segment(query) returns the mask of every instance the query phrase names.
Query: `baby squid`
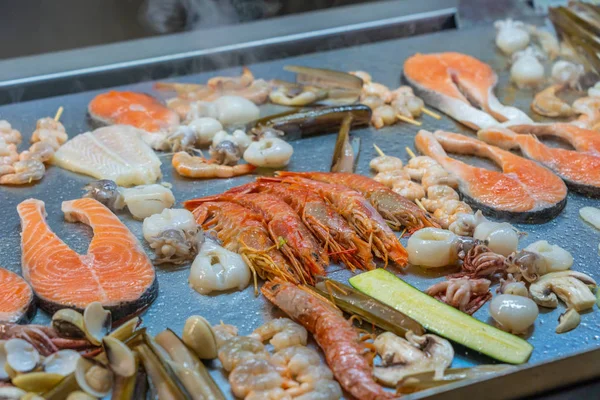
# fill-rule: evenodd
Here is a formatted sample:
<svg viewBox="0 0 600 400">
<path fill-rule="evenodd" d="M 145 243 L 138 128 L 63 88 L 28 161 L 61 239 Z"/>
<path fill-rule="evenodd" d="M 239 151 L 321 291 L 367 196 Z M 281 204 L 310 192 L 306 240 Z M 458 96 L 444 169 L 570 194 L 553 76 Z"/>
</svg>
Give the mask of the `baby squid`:
<svg viewBox="0 0 600 400">
<path fill-rule="evenodd" d="M 517 250 L 519 240 L 519 236 L 515 228 L 508 223 L 498 223 L 490 221 L 485 221 L 476 226 L 473 236 L 474 238 L 483 241 L 487 241 L 487 246 L 494 252 L 504 256 L 508 256 Z"/>
<path fill-rule="evenodd" d="M 241 256 L 220 246 L 212 240 L 206 240 L 202 246 L 191 267 L 189 278 L 190 285 L 198 292 L 205 295 L 215 291 L 223 291 L 233 289 L 241 290 L 248 285 L 251 277 L 249 268 L 244 261 Z"/>
</svg>

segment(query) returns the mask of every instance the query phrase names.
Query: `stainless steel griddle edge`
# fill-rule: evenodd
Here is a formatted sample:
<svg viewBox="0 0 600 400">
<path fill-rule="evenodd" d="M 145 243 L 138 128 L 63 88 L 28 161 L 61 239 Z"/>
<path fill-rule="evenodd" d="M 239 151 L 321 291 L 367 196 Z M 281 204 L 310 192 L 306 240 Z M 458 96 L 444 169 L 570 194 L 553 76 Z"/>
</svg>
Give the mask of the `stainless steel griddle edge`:
<svg viewBox="0 0 600 400">
<path fill-rule="evenodd" d="M 410 395 L 405 398 L 439 398 L 450 399 L 478 395 L 488 398 L 519 397 L 599 377 L 600 314 L 597 309 L 582 315 L 582 325 L 572 332 L 561 335 L 554 334 L 557 316 L 565 309 L 554 310 L 544 310 L 528 338 L 535 348 L 531 362 L 518 368 L 516 372 L 476 382 L 462 382 Z M 364 69 L 373 74 L 375 80 L 391 86 L 399 84 L 402 62 L 416 52 L 460 51 L 476 56 L 492 65 L 501 77 L 497 92 L 501 100 L 527 110 L 531 96 L 517 95 L 507 84 L 506 60 L 494 51 L 492 27 L 484 27 L 460 31 L 448 31 L 404 39 L 397 39 L 264 62 L 256 62 L 249 65 L 256 77 L 290 79 L 290 75 L 282 70 L 283 64 L 295 64 L 344 70 Z M 212 296 L 200 296 L 187 286 L 187 268 L 156 267 L 161 290 L 159 297 L 143 318 L 151 333 L 155 334 L 168 326 L 179 332 L 186 318 L 195 313 L 204 314 L 212 324 L 221 320 L 240 326 L 240 334 L 247 334 L 264 320 L 281 314 L 263 299 L 255 298 L 251 289 Z M 0 219 L 5 227 L 0 232 L 0 265 L 20 273 L 20 228 L 15 206 L 30 196 L 46 201 L 50 227 L 68 244 L 77 251 L 86 252 L 91 230 L 81 224 L 64 223 L 60 207 L 61 201 L 79 197 L 83 186 L 92 179 L 51 166 L 43 182 L 23 188 L 0 187 Z M 598 249 L 600 233 L 583 223 L 578 217 L 578 209 L 587 205 L 598 206 L 598 201 L 570 194 L 567 209 L 553 221 L 540 225 L 517 225 L 530 234 L 522 240 L 522 247 L 540 238 L 559 244 L 573 253 L 576 261 L 573 268 L 600 280 Z M 53 114 L 60 105 L 66 107 L 62 120 L 71 137 L 90 128 L 86 115 L 87 104 L 101 89 L 8 105 L 0 106 L 0 118 L 7 119 L 24 134 L 24 143 L 29 138 L 37 118 Z M 357 172 L 369 175 L 368 162 L 375 154 L 371 143 L 377 143 L 387 154 L 399 156 L 406 161 L 405 146 L 413 147 L 413 138 L 418 129 L 409 125 L 398 125 L 378 131 L 368 128 L 352 131 L 363 142 Z M 335 138 L 335 133 L 293 142 L 296 151 L 289 170 L 327 170 Z M 162 155 L 164 180 L 173 183 L 173 190 L 178 201 L 219 192 L 236 185 L 249 181 L 251 177 L 209 181 L 186 180 L 173 173 L 168 156 Z M 440 273 L 429 274 L 411 268 L 402 277 L 421 290 L 442 277 Z M 457 355 L 454 366 L 461 367 L 494 361 L 456 345 Z M 430 130 L 443 129 L 467 133 L 470 132 L 444 116 L 440 122 L 423 116 L 423 128 Z M 179 77 L 178 81 L 202 82 L 212 76 L 239 73 L 239 69 L 230 68 L 221 70 Z M 124 214 L 118 214 L 137 237 L 141 238 L 141 224 Z M 147 82 L 114 88 L 152 92 L 151 83 Z M 332 265 L 331 276 L 345 282 L 351 274 Z M 210 371 L 222 388 L 227 388 L 226 378 L 218 368 Z M 269 105 L 260 108 L 264 116 L 280 109 Z M 49 316 L 39 311 L 35 323 L 47 323 Z M 475 315 L 485 321 L 490 321 L 485 307 Z"/>
</svg>

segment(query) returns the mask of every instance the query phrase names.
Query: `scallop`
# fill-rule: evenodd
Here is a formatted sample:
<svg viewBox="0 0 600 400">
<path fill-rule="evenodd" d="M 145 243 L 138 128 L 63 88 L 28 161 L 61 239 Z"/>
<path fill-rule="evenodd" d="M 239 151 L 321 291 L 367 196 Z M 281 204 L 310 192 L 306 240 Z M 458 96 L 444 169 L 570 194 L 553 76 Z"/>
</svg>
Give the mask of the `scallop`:
<svg viewBox="0 0 600 400">
<path fill-rule="evenodd" d="M 77 383 L 82 390 L 91 395 L 97 397 L 103 397 L 107 395 L 112 388 L 113 382 L 113 373 L 103 365 L 96 361 L 90 359 L 80 358 L 77 363 L 77 366 L 75 372 L 75 376 Z"/>
<path fill-rule="evenodd" d="M 77 364 L 78 359 L 81 357 L 79 353 L 73 350 L 65 349 L 66 350 L 61 350 L 53 354 L 44 360 L 43 364 L 43 368 L 45 372 L 50 373 L 59 374 L 63 376 L 67 376 L 74 372 Z"/>
<path fill-rule="evenodd" d="M 15 371 L 22 373 L 31 371 L 36 368 L 40 361 L 40 355 L 36 349 L 28 342 L 22 339 L 15 338 L 17 339 L 11 339 L 5 342 L 4 346 L 6 353 L 6 364 Z"/>
<path fill-rule="evenodd" d="M 217 351 L 216 338 L 210 323 L 204 318 L 200 316 L 192 316 L 187 319 L 183 330 L 182 339 L 184 343 L 194 351 L 199 358 L 209 360 L 217 357 Z"/>
<path fill-rule="evenodd" d="M 110 311 L 104 309 L 100 302 L 91 302 L 86 308 L 83 315 L 84 319 L 86 338 L 93 344 L 99 346 L 102 342 L 102 338 L 109 333 L 112 325 L 112 319 Z"/>
<path fill-rule="evenodd" d="M 82 314 L 72 309 L 61 309 L 54 314 L 52 318 L 52 326 L 61 337 L 72 338 L 85 338 L 85 326 L 84 319 Z"/>
<path fill-rule="evenodd" d="M 493 298 L 490 304 L 490 314 L 502 329 L 515 334 L 524 333 L 532 326 L 537 317 L 539 312 L 537 304 L 532 300 L 526 297 L 507 294 L 502 294 Z"/>
</svg>

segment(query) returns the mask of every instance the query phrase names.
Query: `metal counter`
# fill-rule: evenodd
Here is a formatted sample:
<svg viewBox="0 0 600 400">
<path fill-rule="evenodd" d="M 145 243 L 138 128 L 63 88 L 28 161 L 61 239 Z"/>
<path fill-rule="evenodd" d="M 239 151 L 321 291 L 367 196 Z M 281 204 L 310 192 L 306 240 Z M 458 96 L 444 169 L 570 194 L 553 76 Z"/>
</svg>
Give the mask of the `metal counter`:
<svg viewBox="0 0 600 400">
<path fill-rule="evenodd" d="M 493 66 L 500 76 L 500 86 L 497 91 L 500 100 L 529 111 L 530 95 L 517 95 L 515 90 L 507 86 L 507 60 L 495 51 L 493 43 L 494 29 L 486 27 L 461 31 L 447 31 L 405 39 L 397 39 L 304 55 L 248 64 L 257 78 L 291 79 L 292 75 L 282 70 L 285 64 L 296 64 L 341 70 L 367 70 L 376 81 L 394 87 L 399 84 L 404 60 L 416 52 L 460 51 L 477 57 Z M 479 394 L 488 399 L 524 396 L 548 389 L 600 376 L 600 351 L 589 352 L 577 359 L 568 359 L 561 364 L 547 364 L 554 359 L 600 348 L 600 313 L 597 309 L 583 314 L 581 325 L 573 331 L 560 335 L 554 333 L 558 316 L 565 310 L 562 305 L 556 310 L 542 309 L 534 329 L 526 338 L 536 347 L 529 363 L 520 368 L 520 372 L 468 386 L 460 383 L 412 395 L 405 398 L 422 398 L 426 397 L 450 399 Z M 207 296 L 200 295 L 187 286 L 188 267 L 157 266 L 159 297 L 142 318 L 152 335 L 168 327 L 180 333 L 187 316 L 202 313 L 213 325 L 221 321 L 237 325 L 241 334 L 248 334 L 266 319 L 281 315 L 262 297 L 254 298 L 252 286 L 243 291 Z M 20 272 L 20 227 L 15 205 L 27 198 L 37 198 L 46 201 L 49 225 L 74 250 L 85 252 L 92 231 L 81 224 L 66 223 L 59 208 L 62 201 L 80 197 L 83 186 L 92 179 L 51 166 L 40 183 L 25 187 L 0 187 L 0 219 L 5 227 L 0 234 L 0 265 L 13 271 Z M 521 248 L 541 238 L 560 245 L 575 256 L 574 269 L 588 274 L 600 281 L 598 246 L 600 233 L 579 219 L 578 210 L 584 206 L 599 206 L 599 201 L 569 193 L 567 208 L 555 220 L 541 225 L 517 225 L 529 234 L 520 241 Z M 100 90 L 65 95 L 1 106 L 0 119 L 6 119 L 24 134 L 24 141 L 28 140 L 38 118 L 53 115 L 59 106 L 66 108 L 61 120 L 71 137 L 90 129 L 86 113 L 87 104 Z M 413 140 L 418 128 L 407 124 L 399 124 L 379 130 L 368 128 L 353 131 L 362 141 L 358 173 L 370 175 L 368 163 L 376 154 L 371 144 L 376 143 L 385 153 L 409 160 L 404 147 L 413 147 Z M 252 176 L 229 179 L 204 181 L 183 179 L 172 170 L 169 155 L 162 154 L 164 181 L 171 182 L 178 204 L 187 199 L 221 192 L 233 186 L 250 181 Z M 292 142 L 295 152 L 288 169 L 296 171 L 327 170 L 335 141 L 335 133 Z M 442 278 L 442 274 L 410 268 L 404 272 L 396 271 L 405 280 L 422 290 Z M 456 345 L 456 356 L 453 368 L 494 362 L 488 358 Z M 423 129 L 470 132 L 446 117 L 439 121 L 423 115 Z M 214 75 L 239 75 L 239 68 L 230 68 L 177 78 L 176 81 L 203 82 Z M 162 95 L 153 91 L 151 81 L 113 88 L 117 90 L 132 90 Z M 122 213 L 120 217 L 141 240 L 141 224 Z M 330 266 L 331 276 L 345 283 L 350 274 L 338 266 Z M 228 394 L 226 378 L 218 368 L 212 368 L 212 374 Z M 487 304 L 474 315 L 483 321 L 490 322 Z M 261 112 L 265 116 L 279 109 L 273 106 L 261 106 Z M 35 323 L 47 323 L 50 317 L 39 311 Z"/>
</svg>

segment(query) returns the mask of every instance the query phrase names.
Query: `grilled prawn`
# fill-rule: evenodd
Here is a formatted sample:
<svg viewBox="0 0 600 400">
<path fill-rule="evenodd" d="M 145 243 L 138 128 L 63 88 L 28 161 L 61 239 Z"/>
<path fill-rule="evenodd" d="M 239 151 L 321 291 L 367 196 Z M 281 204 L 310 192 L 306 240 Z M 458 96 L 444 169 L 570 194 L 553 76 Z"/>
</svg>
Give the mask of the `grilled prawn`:
<svg viewBox="0 0 600 400">
<path fill-rule="evenodd" d="M 281 179 L 283 183 L 297 184 L 307 188 L 316 193 L 332 205 L 333 209 L 339 214 L 352 226 L 361 238 L 371 244 L 373 253 L 384 260 L 387 265 L 389 259 L 401 266 L 406 266 L 408 257 L 405 249 L 381 216 L 373 206 L 358 192 L 343 185 L 326 183 L 303 178 L 299 176 L 289 176 Z"/>
<path fill-rule="evenodd" d="M 375 268 L 369 244 L 360 238 L 356 233 L 340 215 L 319 196 L 306 188 L 298 185 L 292 185 L 269 182 L 269 178 L 264 178 L 255 183 L 250 183 L 230 190 L 229 192 L 258 192 L 273 195 L 283 200 L 295 210 L 305 224 L 336 262 L 341 261 L 352 270 L 358 269 L 369 270 Z"/>
<path fill-rule="evenodd" d="M 263 279 L 271 279 L 278 278 L 288 281 L 299 282 L 300 278 L 283 256 L 271 239 L 264 225 L 263 216 L 237 204 L 229 202 L 204 202 L 197 206 L 187 202 L 183 204 L 187 209 L 192 210 L 197 222 L 201 225 L 206 232 L 215 232 L 218 238 L 226 249 L 236 252 L 241 255 L 244 260 L 252 270 L 254 275 L 258 274 Z"/>
<path fill-rule="evenodd" d="M 267 228 L 272 239 L 281 251 L 288 259 L 296 271 L 301 272 L 302 281 L 313 283 L 313 276 L 324 274 L 329 261 L 327 254 L 322 250 L 314 237 L 291 207 L 281 199 L 265 194 L 258 193 L 238 194 L 226 192 L 220 195 L 211 196 L 186 202 L 186 207 L 198 205 L 206 201 L 227 201 L 234 202 L 261 214 L 267 223 Z"/>
<path fill-rule="evenodd" d="M 345 390 L 358 399 L 391 399 L 397 397 L 392 393 L 385 392 L 373 379 L 371 366 L 368 359 L 366 346 L 360 340 L 358 331 L 343 316 L 340 312 L 309 292 L 291 283 L 280 281 L 272 281 L 264 284 L 261 291 L 266 298 L 313 334 L 315 339 L 325 354 L 325 358 L 336 379 Z"/>
<path fill-rule="evenodd" d="M 341 184 L 359 192 L 373 205 L 390 226 L 393 230 L 400 230 L 402 226 L 406 227 L 410 232 L 426 227 L 440 227 L 431 217 L 412 202 L 380 183 L 370 178 L 358 174 L 342 173 L 306 172 L 282 172 L 277 173 L 281 176 L 300 176 L 308 179 L 335 184 Z"/>
</svg>

